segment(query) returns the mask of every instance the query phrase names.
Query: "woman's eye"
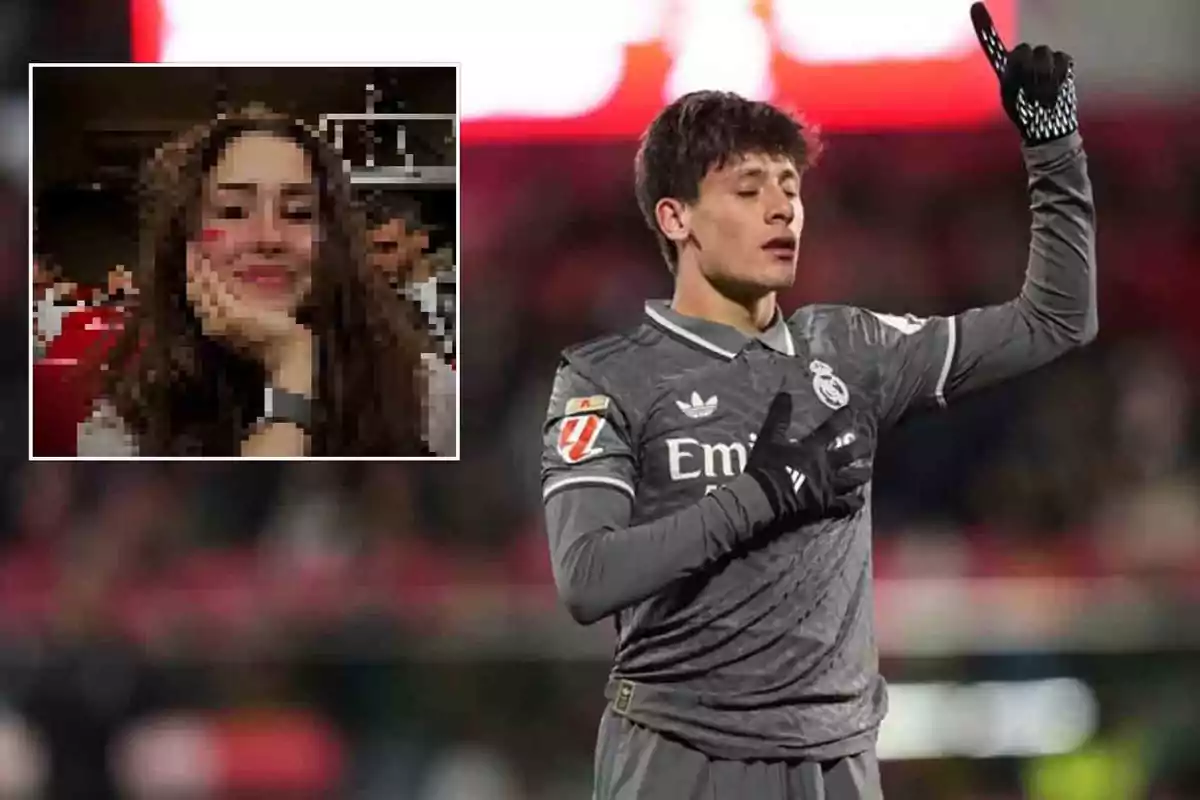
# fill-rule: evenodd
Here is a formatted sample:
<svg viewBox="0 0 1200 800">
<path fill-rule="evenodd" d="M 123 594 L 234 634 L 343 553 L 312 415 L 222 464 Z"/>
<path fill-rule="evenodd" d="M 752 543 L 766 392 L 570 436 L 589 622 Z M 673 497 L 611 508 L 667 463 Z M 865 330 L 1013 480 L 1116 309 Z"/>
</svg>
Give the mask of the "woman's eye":
<svg viewBox="0 0 1200 800">
<path fill-rule="evenodd" d="M 244 219 L 248 214 L 244 206 L 237 205 L 225 205 L 218 208 L 218 216 L 223 219 Z"/>
</svg>

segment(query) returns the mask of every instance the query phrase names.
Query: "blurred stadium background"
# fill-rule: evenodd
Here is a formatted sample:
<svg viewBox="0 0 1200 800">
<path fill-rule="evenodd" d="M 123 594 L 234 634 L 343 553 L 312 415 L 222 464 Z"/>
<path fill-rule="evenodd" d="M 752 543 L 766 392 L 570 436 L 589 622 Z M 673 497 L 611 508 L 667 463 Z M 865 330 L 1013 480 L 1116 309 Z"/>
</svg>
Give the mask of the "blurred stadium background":
<svg viewBox="0 0 1200 800">
<path fill-rule="evenodd" d="M 667 294 L 670 283 L 632 202 L 630 139 L 669 94 L 698 82 L 789 100 L 827 128 L 830 150 L 805 187 L 808 215 L 798 284 L 784 302 L 843 301 L 926 314 L 1006 299 L 1020 286 L 1028 229 L 1020 156 L 973 45 L 964 2 L 550 3 L 528 0 L 481 7 L 354 0 L 311 5 L 54 0 L 0 25 L 7 64 L 3 195 L 4 321 L 24 337 L 24 60 L 454 58 L 463 61 L 463 463 L 432 465 L 130 465 L 24 463 L 22 382 L 5 392 L 7 518 L 0 527 L 0 795 L 65 797 L 317 797 L 499 800 L 585 798 L 611 638 L 607 624 L 579 629 L 556 604 L 544 549 L 538 486 L 539 428 L 559 347 L 636 320 L 643 296 Z M 1094 346 L 1053 368 L 905 426 L 880 455 L 876 498 L 879 635 L 894 702 L 879 745 L 888 798 L 1200 799 L 1200 494 L 1197 381 L 1200 370 L 1200 102 L 1200 60 L 1194 53 L 1200 5 L 1186 0 L 992 0 L 993 11 L 1010 41 L 1033 36 L 1075 55 L 1100 221 L 1102 335 Z"/>
</svg>

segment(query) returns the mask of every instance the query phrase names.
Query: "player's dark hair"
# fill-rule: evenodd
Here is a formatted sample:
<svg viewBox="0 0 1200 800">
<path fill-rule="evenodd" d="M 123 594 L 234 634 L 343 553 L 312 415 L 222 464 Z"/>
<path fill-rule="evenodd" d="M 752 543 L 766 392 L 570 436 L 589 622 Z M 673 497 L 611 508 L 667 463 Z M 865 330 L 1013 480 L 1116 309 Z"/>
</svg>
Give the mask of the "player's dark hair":
<svg viewBox="0 0 1200 800">
<path fill-rule="evenodd" d="M 204 333 L 186 295 L 186 245 L 195 235 L 205 178 L 232 140 L 252 132 L 272 134 L 297 143 L 309 157 L 318 194 L 320 235 L 314 260 L 312 288 L 297 316 L 315 333 L 314 397 L 310 443 L 312 455 L 420 455 L 426 451 L 421 436 L 423 381 L 415 319 L 366 260 L 364 223 L 353 209 L 350 187 L 339 156 L 302 122 L 255 107 L 197 126 L 161 148 L 143 172 L 137 301 L 108 360 L 103 392 L 135 435 L 140 455 L 237 455 L 247 430 L 261 414 L 265 373 L 260 364 Z"/>
<path fill-rule="evenodd" d="M 663 109 L 650 124 L 643 136 L 635 160 L 635 192 L 644 219 L 655 234 L 661 251 L 671 271 L 676 270 L 678 255 L 675 245 L 659 230 L 654 207 L 662 198 L 673 198 L 691 204 L 698 200 L 701 181 L 710 170 L 721 168 L 732 159 L 752 153 L 789 157 L 801 173 L 815 162 L 821 147 L 816 129 L 799 118 L 768 103 L 749 100 L 731 92 L 699 91 L 684 95 Z"/>
</svg>

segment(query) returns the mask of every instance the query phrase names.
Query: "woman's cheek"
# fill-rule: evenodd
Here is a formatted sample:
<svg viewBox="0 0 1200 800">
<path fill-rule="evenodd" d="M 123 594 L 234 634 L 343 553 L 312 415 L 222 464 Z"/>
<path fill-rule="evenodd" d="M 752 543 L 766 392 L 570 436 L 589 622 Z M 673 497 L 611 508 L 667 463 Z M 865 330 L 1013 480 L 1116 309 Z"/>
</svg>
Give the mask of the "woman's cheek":
<svg viewBox="0 0 1200 800">
<path fill-rule="evenodd" d="M 209 226 L 202 229 L 200 237 L 204 254 L 209 260 L 211 265 L 219 274 L 228 274 L 232 271 L 234 263 L 233 255 L 236 250 L 235 237 L 226 229 L 215 226 Z"/>
<path fill-rule="evenodd" d="M 291 248 L 304 267 L 309 267 L 314 257 L 316 245 L 316 233 L 310 226 L 293 231 Z"/>
</svg>

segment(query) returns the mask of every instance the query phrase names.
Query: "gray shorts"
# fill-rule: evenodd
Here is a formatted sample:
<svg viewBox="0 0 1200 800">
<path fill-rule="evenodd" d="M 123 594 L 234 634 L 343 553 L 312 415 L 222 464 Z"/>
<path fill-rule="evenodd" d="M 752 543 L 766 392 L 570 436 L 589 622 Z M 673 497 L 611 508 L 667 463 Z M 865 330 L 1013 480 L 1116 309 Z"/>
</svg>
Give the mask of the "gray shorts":
<svg viewBox="0 0 1200 800">
<path fill-rule="evenodd" d="M 717 760 L 615 714 L 609 705 L 602 718 L 596 752 L 593 800 L 782 800 L 882 800 L 878 763 L 872 751 L 826 761 L 751 761 Z"/>
</svg>

